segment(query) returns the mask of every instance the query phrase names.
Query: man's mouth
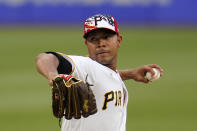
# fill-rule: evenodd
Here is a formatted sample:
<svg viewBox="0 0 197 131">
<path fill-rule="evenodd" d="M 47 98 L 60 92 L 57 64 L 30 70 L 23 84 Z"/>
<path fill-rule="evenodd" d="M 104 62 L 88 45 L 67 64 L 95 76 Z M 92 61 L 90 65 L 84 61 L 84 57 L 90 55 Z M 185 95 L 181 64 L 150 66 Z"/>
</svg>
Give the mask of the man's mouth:
<svg viewBox="0 0 197 131">
<path fill-rule="evenodd" d="M 109 53 L 106 51 L 100 51 L 102 52 L 97 52 L 96 55 L 101 55 Z"/>
</svg>

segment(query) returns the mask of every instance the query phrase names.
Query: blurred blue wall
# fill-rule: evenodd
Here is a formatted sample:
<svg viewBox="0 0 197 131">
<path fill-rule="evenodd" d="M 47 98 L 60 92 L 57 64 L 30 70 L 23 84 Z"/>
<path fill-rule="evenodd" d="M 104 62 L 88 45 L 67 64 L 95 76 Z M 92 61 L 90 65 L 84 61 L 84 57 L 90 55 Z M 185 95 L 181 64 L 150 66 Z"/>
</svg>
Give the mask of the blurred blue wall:
<svg viewBox="0 0 197 131">
<path fill-rule="evenodd" d="M 111 14 L 120 22 L 134 23 L 141 24 L 197 24 L 197 0 L 0 0 L 0 23 L 81 23 L 86 18 L 94 14 L 102 13 L 105 14 Z"/>
</svg>

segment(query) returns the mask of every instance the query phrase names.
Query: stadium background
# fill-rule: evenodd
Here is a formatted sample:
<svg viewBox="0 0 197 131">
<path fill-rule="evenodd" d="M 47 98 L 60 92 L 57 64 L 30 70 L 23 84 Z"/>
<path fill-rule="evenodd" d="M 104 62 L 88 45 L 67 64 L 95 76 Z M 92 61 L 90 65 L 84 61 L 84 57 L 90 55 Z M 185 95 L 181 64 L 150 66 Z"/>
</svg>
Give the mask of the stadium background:
<svg viewBox="0 0 197 131">
<path fill-rule="evenodd" d="M 36 131 L 59 131 L 58 122 L 52 115 L 51 106 L 51 91 L 47 81 L 36 72 L 35 63 L 35 58 L 37 54 L 47 51 L 57 51 L 69 54 L 86 55 L 87 51 L 83 43 L 82 35 L 83 33 L 83 22 L 85 18 L 97 13 L 111 14 L 116 18 L 119 24 L 120 31 L 123 36 L 123 43 L 119 53 L 118 69 L 133 68 L 145 64 L 155 63 L 161 65 L 164 69 L 164 76 L 159 80 L 153 83 L 149 84 L 138 83 L 131 80 L 126 82 L 129 92 L 129 97 L 127 127 L 127 131 L 197 131 L 197 103 L 196 88 L 197 84 L 196 80 L 197 54 L 197 11 L 196 7 L 197 3 L 195 0 L 107 0 L 58 0 L 54 1 L 50 0 L 0 0 L 0 84 L 0 117 L 0 131 Z"/>
</svg>

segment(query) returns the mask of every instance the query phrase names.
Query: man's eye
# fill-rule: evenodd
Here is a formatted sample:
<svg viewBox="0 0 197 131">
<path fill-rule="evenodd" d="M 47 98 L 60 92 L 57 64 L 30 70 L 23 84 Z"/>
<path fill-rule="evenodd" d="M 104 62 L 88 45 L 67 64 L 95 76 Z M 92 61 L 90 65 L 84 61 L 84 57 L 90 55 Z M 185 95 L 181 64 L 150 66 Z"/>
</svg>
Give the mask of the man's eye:
<svg viewBox="0 0 197 131">
<path fill-rule="evenodd" d="M 104 39 L 108 39 L 110 37 L 108 36 L 104 36 Z"/>
<path fill-rule="evenodd" d="M 94 41 L 96 41 L 96 39 L 97 38 L 93 37 L 89 40 Z"/>
</svg>

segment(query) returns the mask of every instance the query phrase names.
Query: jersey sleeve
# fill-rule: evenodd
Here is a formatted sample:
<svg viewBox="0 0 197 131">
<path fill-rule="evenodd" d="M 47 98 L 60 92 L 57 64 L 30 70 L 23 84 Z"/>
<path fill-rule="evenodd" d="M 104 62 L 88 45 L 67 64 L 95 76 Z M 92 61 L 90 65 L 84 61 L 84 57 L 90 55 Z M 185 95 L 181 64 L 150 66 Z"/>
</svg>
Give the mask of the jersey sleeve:
<svg viewBox="0 0 197 131">
<path fill-rule="evenodd" d="M 75 77 L 84 81 L 89 81 L 93 82 L 95 79 L 95 70 L 97 66 L 96 65 L 94 61 L 88 57 L 81 56 L 71 55 L 66 55 L 62 53 L 59 53 L 66 59 L 71 63 L 72 67 L 72 72 L 69 74 L 72 75 L 74 77 Z M 94 83 L 89 83 L 92 84 Z"/>
<path fill-rule="evenodd" d="M 58 70 L 57 68 L 59 74 L 67 74 L 72 75 L 72 76 L 82 80 L 85 81 L 89 79 L 92 79 L 89 81 L 93 81 L 95 76 L 94 77 L 94 72 L 93 70 L 97 67 L 93 65 L 96 64 L 88 57 L 79 56 L 71 55 L 67 55 L 63 53 L 57 52 L 47 52 L 45 53 L 50 53 L 54 55 L 58 58 L 59 62 Z"/>
<path fill-rule="evenodd" d="M 57 69 L 59 74 L 71 74 L 73 69 L 72 66 L 72 62 L 71 62 L 67 59 L 64 58 L 62 54 L 61 56 L 61 53 L 55 52 L 46 52 L 44 53 L 51 54 L 52 54 L 58 58 L 59 62 L 58 68 Z"/>
</svg>

